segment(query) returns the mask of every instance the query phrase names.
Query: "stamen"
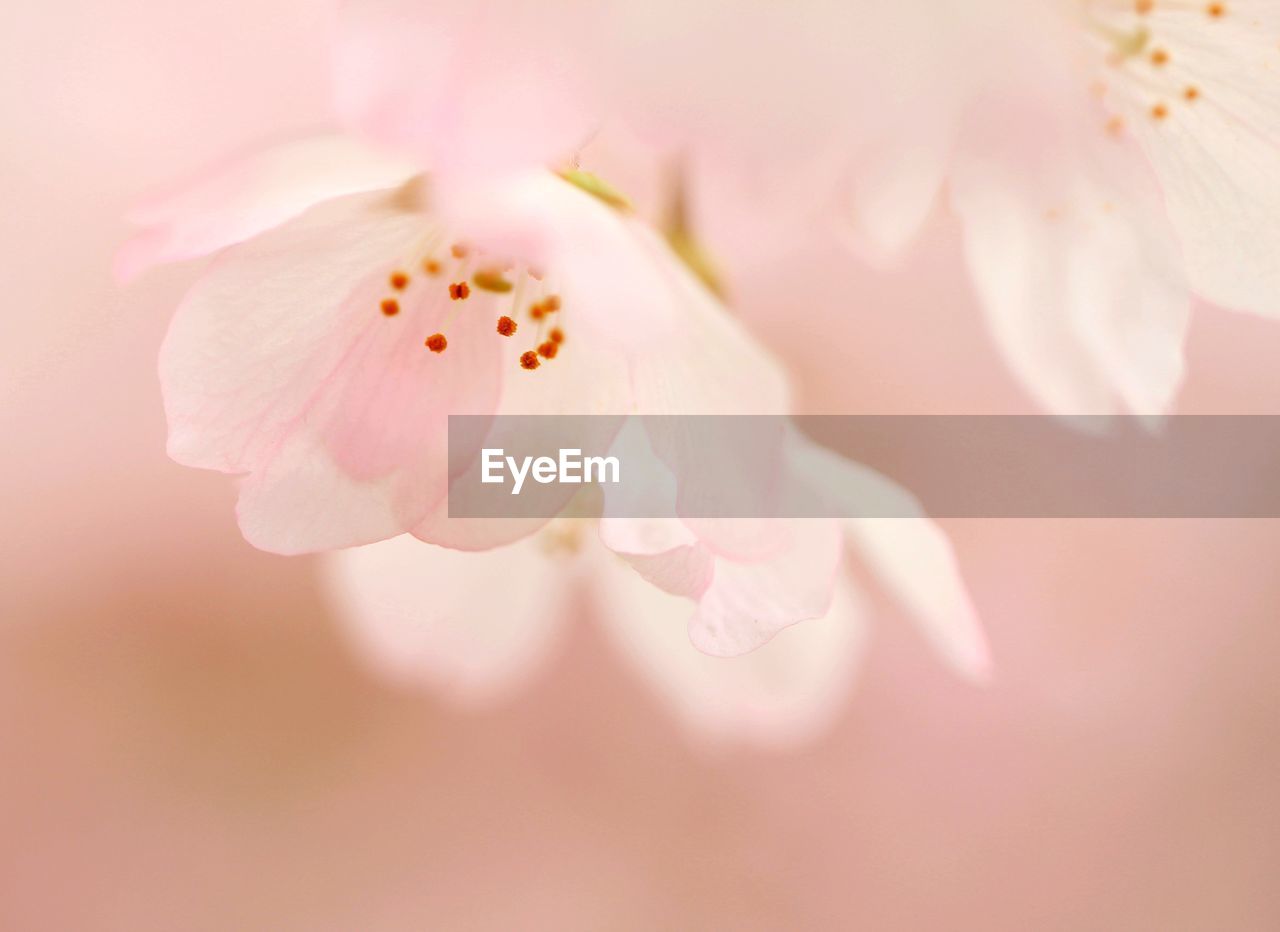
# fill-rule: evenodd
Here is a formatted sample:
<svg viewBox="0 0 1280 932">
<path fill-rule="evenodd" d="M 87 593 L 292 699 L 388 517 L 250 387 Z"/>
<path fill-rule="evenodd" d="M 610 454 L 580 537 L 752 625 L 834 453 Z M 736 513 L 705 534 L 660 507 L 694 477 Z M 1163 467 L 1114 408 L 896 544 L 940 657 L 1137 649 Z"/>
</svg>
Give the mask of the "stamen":
<svg viewBox="0 0 1280 932">
<path fill-rule="evenodd" d="M 540 361 L 536 352 L 532 351 L 525 351 L 520 358 L 520 364 L 523 369 L 532 371 L 536 369 L 540 366 Z"/>
<path fill-rule="evenodd" d="M 592 173 L 575 168 L 563 171 L 559 174 L 564 180 L 615 209 L 624 212 L 628 212 L 633 208 L 627 197 L 607 182 Z"/>
<path fill-rule="evenodd" d="M 1151 13 L 1154 7 L 1154 0 L 1135 0 L 1135 12 L 1139 15 L 1145 15 Z"/>
<path fill-rule="evenodd" d="M 564 336 L 563 332 L 560 328 L 556 327 L 551 329 L 548 335 L 551 341 L 557 344 L 562 344 L 564 341 Z"/>
<path fill-rule="evenodd" d="M 396 290 L 404 290 L 408 285 L 410 280 L 408 275 L 401 271 L 396 271 L 391 274 L 389 280 L 390 286 Z"/>
<path fill-rule="evenodd" d="M 470 294 L 470 286 L 465 282 L 449 284 L 449 293 L 452 300 L 464 300 L 468 298 Z"/>
<path fill-rule="evenodd" d="M 1198 87 L 1194 85 L 1190 85 L 1185 88 L 1183 96 L 1189 102 L 1195 102 L 1200 96 L 1200 91 Z"/>
<path fill-rule="evenodd" d="M 424 345 L 433 352 L 438 354 L 443 352 L 447 347 L 448 343 L 446 337 L 441 333 L 436 333 L 427 338 Z"/>
<path fill-rule="evenodd" d="M 473 276 L 472 281 L 476 287 L 486 291 L 497 293 L 509 293 L 513 288 L 512 283 L 495 270 L 480 270 Z"/>
<path fill-rule="evenodd" d="M 381 302 L 381 310 L 384 315 L 390 317 L 397 315 L 400 311 L 400 307 L 398 301 L 389 297 Z"/>
<path fill-rule="evenodd" d="M 554 359 L 558 352 L 559 348 L 559 344 L 553 341 L 549 340 L 539 345 L 537 351 L 538 355 L 549 360 Z"/>
<path fill-rule="evenodd" d="M 1225 3 L 1215 2 L 1209 4 L 1206 9 L 1206 11 L 1211 18 L 1222 18 L 1226 13 L 1226 7 Z"/>
<path fill-rule="evenodd" d="M 1156 103 L 1151 109 L 1151 116 L 1157 120 L 1163 120 L 1167 117 L 1169 112 L 1167 106 L 1163 103 Z"/>
<path fill-rule="evenodd" d="M 1161 67 L 1168 63 L 1170 57 L 1168 52 L 1162 48 L 1158 48 L 1153 50 L 1150 56 L 1150 60 L 1153 65 L 1157 67 Z"/>
<path fill-rule="evenodd" d="M 435 276 L 439 274 L 441 270 L 441 265 L 437 260 L 429 258 L 423 261 L 422 265 L 423 269 L 428 275 Z"/>
<path fill-rule="evenodd" d="M 467 247 L 461 244 L 453 244 L 451 247 L 451 253 L 455 259 L 463 259 L 468 255 L 468 251 Z"/>
<path fill-rule="evenodd" d="M 518 326 L 516 322 L 510 317 L 504 315 L 498 319 L 497 326 L 497 332 L 504 337 L 510 337 L 516 333 Z"/>
<path fill-rule="evenodd" d="M 1120 65 L 1145 51 L 1151 39 L 1151 34 L 1146 26 L 1140 25 L 1130 31 L 1121 30 L 1110 24 L 1096 19 L 1086 14 L 1086 26 L 1096 35 L 1103 39 L 1111 48 L 1109 60 L 1114 65 Z"/>
</svg>

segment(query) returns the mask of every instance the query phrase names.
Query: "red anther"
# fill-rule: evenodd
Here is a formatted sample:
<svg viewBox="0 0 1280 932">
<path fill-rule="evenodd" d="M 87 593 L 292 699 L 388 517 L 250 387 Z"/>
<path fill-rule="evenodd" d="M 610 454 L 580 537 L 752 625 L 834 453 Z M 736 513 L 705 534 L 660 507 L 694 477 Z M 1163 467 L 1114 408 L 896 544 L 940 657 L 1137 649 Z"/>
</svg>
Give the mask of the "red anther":
<svg viewBox="0 0 1280 932">
<path fill-rule="evenodd" d="M 534 370 L 540 365 L 540 361 L 536 352 L 532 351 L 525 351 L 520 358 L 520 363 L 521 367 L 527 370 Z"/>
<path fill-rule="evenodd" d="M 381 309 L 383 314 L 389 317 L 397 315 L 400 311 L 400 307 L 398 301 L 389 297 L 381 302 Z"/>
<path fill-rule="evenodd" d="M 436 333 L 427 338 L 425 342 L 426 347 L 435 353 L 442 353 L 447 347 L 447 338 L 441 333 Z"/>
<path fill-rule="evenodd" d="M 510 317 L 504 315 L 497 320 L 497 332 L 504 337 L 509 337 L 515 334 L 518 326 L 516 322 Z"/>
</svg>

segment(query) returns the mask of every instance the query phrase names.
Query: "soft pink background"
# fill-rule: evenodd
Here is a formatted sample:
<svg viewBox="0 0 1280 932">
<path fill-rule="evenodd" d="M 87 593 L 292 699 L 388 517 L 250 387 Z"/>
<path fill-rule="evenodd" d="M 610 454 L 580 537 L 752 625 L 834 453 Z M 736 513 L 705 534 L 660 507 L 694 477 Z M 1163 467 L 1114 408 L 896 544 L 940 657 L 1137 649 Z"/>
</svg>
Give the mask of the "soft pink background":
<svg viewBox="0 0 1280 932">
<path fill-rule="evenodd" d="M 232 481 L 169 463 L 153 359 L 168 315 L 194 269 L 167 270 L 122 293 L 109 282 L 108 260 L 125 231 L 118 215 L 142 191 L 260 138 L 317 125 L 326 118 L 325 13 L 304 0 L 58 1 L 0 12 L 0 267 L 6 311 L 0 319 L 0 517 L 0 928 L 19 930 L 415 930 L 425 928 L 624 928 L 1271 929 L 1280 927 L 1280 632 L 1279 527 L 1273 522 L 966 522 L 950 526 L 993 641 L 999 676 L 985 692 L 951 680 L 886 605 L 858 693 L 831 737 L 800 755 L 711 752 L 684 737 L 585 622 L 530 690 L 504 707 L 474 714 L 381 685 L 347 653 L 321 601 L 312 563 L 253 552 L 235 531 Z M 834 253 L 798 261 L 795 273 L 848 275 L 846 300 L 756 322 L 801 371 L 813 411 L 1029 411 L 984 336 L 957 264 L 954 230 L 941 218 L 905 273 L 885 278 L 849 270 Z M 1280 327 L 1204 310 L 1194 326 L 1186 411 L 1280 411 Z"/>
</svg>

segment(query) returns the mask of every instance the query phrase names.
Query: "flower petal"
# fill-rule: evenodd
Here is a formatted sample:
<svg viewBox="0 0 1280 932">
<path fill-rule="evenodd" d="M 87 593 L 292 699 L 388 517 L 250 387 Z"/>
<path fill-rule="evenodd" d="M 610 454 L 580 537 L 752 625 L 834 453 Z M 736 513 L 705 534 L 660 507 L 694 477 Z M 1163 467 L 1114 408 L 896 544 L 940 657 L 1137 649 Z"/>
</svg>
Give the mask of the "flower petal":
<svg viewBox="0 0 1280 932">
<path fill-rule="evenodd" d="M 1141 157 L 1116 141 L 1086 154 L 1064 142 L 1062 151 L 1048 145 L 1049 155 L 971 143 L 957 162 L 952 180 L 952 203 L 963 221 L 967 262 L 994 336 L 1013 370 L 1047 410 L 1064 414 L 1113 413 L 1117 398 L 1135 414 L 1163 414 L 1179 385 L 1184 371 L 1182 348 L 1189 319 L 1190 293 L 1182 276 L 1180 252 Z"/>
<path fill-rule="evenodd" d="M 554 646 L 567 606 L 565 579 L 533 540 L 483 554 L 460 553 L 430 546 L 407 536 L 364 547 L 325 555 L 323 579 L 335 602 L 344 630 L 374 668 L 400 682 L 426 684 L 461 702 L 492 702 L 521 687 L 545 660 Z"/>
<path fill-rule="evenodd" d="M 847 579 L 838 579 L 830 609 L 825 615 L 788 629 L 749 655 L 734 658 L 712 657 L 691 647 L 686 634 L 689 601 L 659 591 L 624 568 L 605 566 L 592 575 L 599 619 L 615 644 L 674 714 L 695 732 L 722 742 L 739 742 L 770 748 L 794 747 L 813 740 L 829 728 L 850 692 L 865 639 L 864 608 Z"/>
<path fill-rule="evenodd" d="M 1250 14 L 1233 6 L 1224 22 L 1211 24 L 1217 38 L 1189 34 L 1174 54 L 1201 97 L 1190 105 L 1178 100 L 1167 104 L 1167 118 L 1152 120 L 1148 112 L 1130 112 L 1129 124 L 1134 127 L 1159 177 L 1171 219 L 1184 251 L 1189 282 L 1194 290 L 1217 305 L 1272 317 L 1280 317 L 1280 268 L 1275 259 L 1280 243 L 1280 177 L 1274 169 L 1280 156 L 1280 81 L 1280 54 L 1275 47 L 1276 26 L 1256 33 L 1232 25 L 1249 19 Z"/>
<path fill-rule="evenodd" d="M 626 360 L 609 346 L 598 346 L 571 328 L 572 337 L 555 357 L 531 372 L 522 370 L 515 359 L 536 337 L 521 343 L 506 341 L 505 382 L 496 420 L 476 448 L 529 449 L 550 441 L 560 422 L 536 416 L 554 414 L 598 416 L 588 427 L 572 424 L 573 443 L 588 447 L 587 455 L 606 450 L 623 419 L 603 416 L 626 411 L 632 403 L 629 370 Z M 466 519 L 449 517 L 449 501 L 443 500 L 411 533 L 423 540 L 443 546 L 467 550 L 480 550 L 515 542 L 548 523 L 545 519 L 499 518 Z M 523 497 L 566 506 L 575 493 L 573 487 L 556 484 L 524 489 Z M 481 467 L 477 458 L 467 471 L 473 479 Z M 470 488 L 466 473 L 452 481 Z M 553 513 L 550 504 L 543 513 Z"/>
<path fill-rule="evenodd" d="M 853 169 L 851 222 L 846 229 L 837 227 L 854 251 L 865 260 L 880 265 L 890 263 L 899 256 L 924 225 L 937 199 L 950 166 L 952 140 L 940 130 L 936 135 L 917 139 L 906 138 L 868 147 L 860 155 Z"/>
<path fill-rule="evenodd" d="M 596 85 L 579 65 L 581 57 L 572 52 L 593 33 L 595 4 L 573 0 L 534 3 L 504 2 L 455 3 L 444 0 L 351 0 L 343 5 L 335 84 L 339 111 L 357 131 L 411 153 L 434 172 L 483 172 L 548 164 L 565 158 L 587 138 L 594 122 L 591 91 Z"/>
<path fill-rule="evenodd" d="M 855 548 L 892 595 L 907 609 L 944 661 L 967 678 L 979 681 L 988 678 L 991 664 L 986 639 L 947 538 L 909 493 L 879 474 L 795 435 L 789 449 L 793 474 L 802 494 L 827 502 L 832 514 L 892 516 L 851 518 L 843 522 Z"/>
<path fill-rule="evenodd" d="M 552 172 L 537 170 L 467 180 L 453 178 L 435 192 L 438 207 L 459 235 L 488 254 L 515 260 L 542 271 L 546 288 L 562 297 L 561 316 L 595 345 L 633 356 L 645 349 L 667 345 L 681 324 L 687 297 L 675 255 L 657 235 L 623 207 L 604 201 Z"/>
<path fill-rule="evenodd" d="M 500 348 L 483 314 L 462 315 L 452 326 L 450 352 L 434 355 L 423 346 L 423 337 L 441 329 L 451 301 L 419 282 L 398 299 L 399 314 L 388 316 L 380 310 L 390 271 L 413 261 L 430 226 L 425 216 L 405 210 L 395 197 L 360 194 L 325 204 L 286 225 L 227 251 L 187 296 L 174 319 L 161 354 L 161 376 L 170 428 L 169 454 L 186 465 L 250 474 L 239 511 L 247 536 L 263 549 L 292 552 L 371 542 L 412 528 L 444 494 L 447 474 L 445 422 L 449 413 L 490 413 L 497 402 Z"/>
<path fill-rule="evenodd" d="M 345 136 L 327 135 L 296 140 L 217 167 L 183 190 L 138 207 L 129 219 L 147 228 L 124 246 L 116 257 L 116 275 L 123 280 L 129 280 L 155 265 L 207 255 L 250 238 L 295 217 L 320 202 L 350 194 L 397 187 L 419 172 L 412 164 Z"/>
<path fill-rule="evenodd" d="M 625 560 L 650 583 L 669 593 L 695 599 L 700 597 L 710 583 L 714 570 L 714 558 L 685 523 L 676 518 L 660 516 L 674 513 L 677 491 L 675 477 L 654 454 L 641 420 L 633 418 L 622 428 L 610 452 L 627 465 L 629 479 L 625 484 L 605 486 L 603 515 L 600 522 L 600 539 L 606 547 Z"/>
<path fill-rule="evenodd" d="M 706 653 L 721 657 L 739 656 L 760 647 L 786 627 L 810 619 L 823 617 L 830 608 L 833 587 L 843 546 L 838 522 L 825 520 L 772 521 L 778 543 L 774 554 L 769 558 L 753 562 L 740 562 L 724 557 L 717 558 L 711 583 L 706 589 L 689 624 L 689 635 L 695 646 Z"/>
</svg>

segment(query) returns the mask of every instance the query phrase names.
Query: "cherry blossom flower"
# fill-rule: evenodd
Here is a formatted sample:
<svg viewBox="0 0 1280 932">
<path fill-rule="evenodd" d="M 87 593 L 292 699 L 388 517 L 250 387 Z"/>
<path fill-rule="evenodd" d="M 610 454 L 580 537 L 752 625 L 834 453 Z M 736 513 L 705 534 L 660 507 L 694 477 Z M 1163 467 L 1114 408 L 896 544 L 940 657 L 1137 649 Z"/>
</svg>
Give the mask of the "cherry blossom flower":
<svg viewBox="0 0 1280 932">
<path fill-rule="evenodd" d="M 1280 189 L 1268 167 L 1277 155 L 1280 8 L 1271 2 L 1201 3 L 1154 0 L 1082 0 L 1078 2 L 981 0 L 963 5 L 927 2 L 895 4 L 887 15 L 918 21 L 921 14 L 936 17 L 928 39 L 898 47 L 920 79 L 892 104 L 912 115 L 916 128 L 886 121 L 876 103 L 851 102 L 871 131 L 843 164 L 851 173 L 832 187 L 847 194 L 853 223 L 846 237 L 861 255 L 881 262 L 903 248 L 939 193 L 962 223 L 967 263 L 994 337 L 1016 374 L 1047 409 L 1063 413 L 1164 412 L 1184 375 L 1183 351 L 1193 294 L 1224 307 L 1273 317 L 1280 313 L 1280 285 L 1271 256 L 1280 237 L 1276 219 Z M 855 86 L 895 87 L 899 72 L 870 59 L 847 76 Z M 834 106 L 842 90 L 829 89 L 825 98 Z"/>
<path fill-rule="evenodd" d="M 136 212 L 144 231 L 119 255 L 120 274 L 135 275 L 152 264 L 217 254 L 176 312 L 160 358 L 171 456 L 185 464 L 243 476 L 237 515 L 247 540 L 267 550 L 298 553 L 386 542 L 351 555 L 353 565 L 417 551 L 425 568 L 405 578 L 380 577 L 402 601 L 428 582 L 422 619 L 459 619 L 471 599 L 485 619 L 489 595 L 463 585 L 479 577 L 526 580 L 544 521 L 490 522 L 454 519 L 448 513 L 447 419 L 450 414 L 785 414 L 790 408 L 785 378 L 767 353 L 733 322 L 685 256 L 635 215 L 619 192 L 581 169 L 545 167 L 553 145 L 515 120 L 501 146 L 471 132 L 480 103 L 497 101 L 484 80 L 462 88 L 461 110 L 432 108 L 413 96 L 359 95 L 364 84 L 338 82 L 355 95 L 350 124 L 367 119 L 374 146 L 349 135 L 303 139 L 229 164 Z M 682 701 L 714 689 L 738 698 L 693 703 L 711 718 L 816 722 L 842 687 L 856 641 L 842 569 L 848 539 L 919 619 L 944 656 L 964 675 L 982 677 L 988 665 L 986 650 L 948 544 L 934 525 L 916 515 L 896 522 L 771 521 L 764 550 L 759 526 L 742 538 L 742 523 L 604 521 L 589 576 L 597 590 L 626 562 L 628 585 L 653 586 L 652 600 L 693 612 L 691 622 L 632 634 L 631 650 L 650 659 L 661 689 Z M 433 645 L 428 669 L 518 669 L 557 619 L 554 599 L 533 601 L 547 610 L 510 612 L 492 623 L 519 622 L 480 657 Z M 704 683 L 696 660 L 662 668 L 656 643 L 687 630 L 699 649 L 725 658 L 750 654 L 799 621 L 830 620 L 812 635 L 792 635 L 766 659 L 726 666 Z M 418 644 L 418 640 L 378 635 L 380 614 L 352 602 L 350 610 L 375 643 Z M 405 60 L 373 54 L 357 40 L 340 56 L 372 67 Z M 577 126 L 574 107 L 539 126 Z M 783 699 L 760 697 L 758 686 L 781 683 Z M 536 572 L 563 590 L 563 573 Z M 536 67 L 525 90 L 537 98 Z"/>
<path fill-rule="evenodd" d="M 486 550 L 529 536 L 544 522 L 466 521 L 448 516 L 447 416 L 454 413 L 785 414 L 790 404 L 784 375 L 657 235 L 632 216 L 619 196 L 591 176 L 534 170 L 454 181 L 451 189 L 347 142 L 324 138 L 301 142 L 216 172 L 196 186 L 145 211 L 153 225 L 122 253 L 129 269 L 226 246 L 184 299 L 166 339 L 160 364 L 173 457 L 185 464 L 245 475 L 238 510 L 243 533 L 257 546 L 287 554 L 382 541 L 404 533 L 454 549 Z M 613 521 L 609 544 L 653 584 L 698 602 L 690 632 L 700 649 L 725 656 L 748 653 L 793 624 L 829 614 L 844 538 L 835 521 L 771 523 L 769 551 L 754 550 L 721 526 L 684 527 L 656 550 L 637 522 Z M 902 549 L 894 529 L 864 536 L 868 555 L 896 588 L 933 587 L 902 561 L 922 557 L 940 570 L 938 594 L 906 593 L 962 672 L 982 675 L 985 650 L 946 541 L 920 516 Z"/>
<path fill-rule="evenodd" d="M 579 518 L 562 519 L 517 544 L 476 555 L 425 548 L 404 538 L 327 555 L 326 580 L 351 640 L 376 669 L 402 683 L 427 685 L 467 705 L 505 699 L 546 664 L 580 594 L 585 594 L 611 642 L 677 718 L 693 731 L 716 742 L 792 747 L 818 737 L 839 713 L 851 689 L 868 633 L 868 610 L 846 564 L 850 550 L 868 564 L 882 583 L 922 625 L 925 636 L 952 669 L 968 679 L 983 680 L 990 670 L 987 649 L 949 547 L 938 528 L 922 517 L 764 522 L 775 546 L 769 555 L 741 560 L 717 551 L 680 519 L 614 519 L 607 516 L 597 525 Z M 911 499 L 879 476 L 793 437 L 788 446 L 794 480 L 824 494 L 878 501 L 899 515 L 919 514 Z M 627 444 L 629 464 L 637 452 Z"/>
<path fill-rule="evenodd" d="M 794 745 L 814 738 L 832 721 L 855 682 L 853 673 L 865 639 L 865 608 L 843 573 L 836 583 L 831 604 L 816 617 L 788 629 L 752 653 L 732 659 L 713 657 L 694 649 L 685 633 L 691 603 L 651 584 L 602 546 L 588 525 L 573 521 L 552 524 L 536 537 L 483 553 L 465 553 L 426 546 L 407 537 L 327 555 L 326 580 L 349 640 L 377 671 L 400 683 L 428 686 L 465 705 L 482 705 L 504 699 L 521 689 L 549 661 L 580 599 L 586 597 L 609 639 L 677 717 L 706 737 L 766 745 Z"/>
<path fill-rule="evenodd" d="M 1280 283 L 1271 256 L 1279 239 L 1280 191 L 1269 168 L 1276 155 L 1276 76 L 1280 71 L 1280 12 L 1270 0 L 1219 3 L 1172 0 L 907 0 L 896 4 L 809 2 L 788 5 L 722 0 L 677 4 L 485 2 L 465 5 L 417 0 L 353 0 L 348 6 L 349 113 L 379 138 L 409 144 L 451 145 L 468 162 L 496 152 L 514 159 L 571 153 L 598 127 L 619 119 L 685 160 L 704 236 L 730 265 L 756 263 L 819 225 L 836 228 L 863 257 L 883 263 L 901 252 L 941 194 L 964 226 L 967 262 L 996 340 L 1015 372 L 1044 406 L 1060 413 L 1163 412 L 1179 386 L 1192 295 L 1238 310 L 1276 317 Z M 446 120 L 447 133 L 437 136 L 387 115 L 408 110 Z M 397 52 L 431 38 L 439 47 L 429 66 Z M 514 113 L 491 106 L 504 87 L 520 93 Z M 519 79 L 505 84 L 500 62 L 509 58 Z"/>
<path fill-rule="evenodd" d="M 170 427 L 169 453 L 188 465 L 247 475 L 238 509 L 244 534 L 259 547 L 289 553 L 371 542 L 414 529 L 422 537 L 450 543 L 456 527 L 438 516 L 446 490 L 445 423 L 449 413 L 724 413 L 749 398 L 756 413 L 786 410 L 782 375 L 678 262 L 659 238 L 620 207 L 547 170 L 530 171 L 444 192 L 420 173 L 398 176 L 386 159 L 333 139 L 314 138 L 225 169 L 146 213 L 153 225 L 121 254 L 126 269 L 227 246 L 182 302 L 162 350 L 161 373 Z"/>
</svg>

